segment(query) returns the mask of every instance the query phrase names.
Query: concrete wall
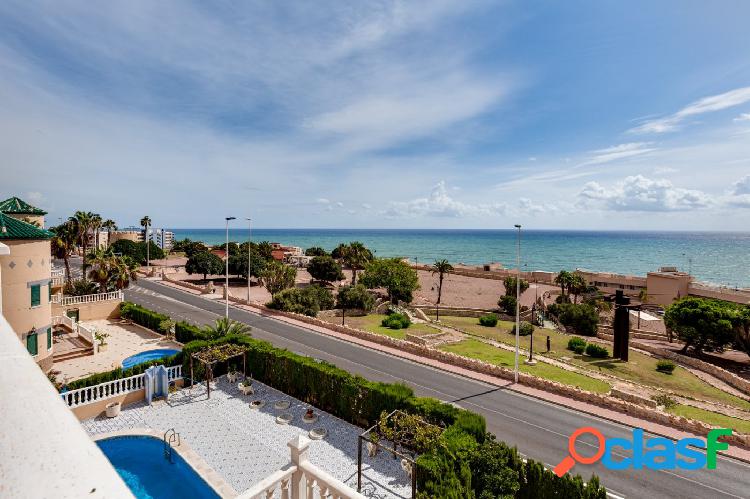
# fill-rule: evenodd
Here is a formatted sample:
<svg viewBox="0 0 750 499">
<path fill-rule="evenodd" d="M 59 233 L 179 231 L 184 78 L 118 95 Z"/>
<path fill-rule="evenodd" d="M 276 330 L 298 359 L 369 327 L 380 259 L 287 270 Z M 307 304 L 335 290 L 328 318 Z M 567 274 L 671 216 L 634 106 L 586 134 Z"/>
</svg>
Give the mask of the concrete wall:
<svg viewBox="0 0 750 499">
<path fill-rule="evenodd" d="M 63 306 L 59 304 L 52 304 L 52 316 L 60 316 L 67 315 L 68 310 L 79 309 L 78 321 L 88 321 L 102 319 L 115 319 L 120 317 L 120 307 L 121 300 L 107 300 L 97 302 L 76 304 Z"/>
<path fill-rule="evenodd" d="M 648 302 L 665 306 L 670 304 L 677 299 L 686 297 L 689 293 L 688 289 L 692 278 L 688 273 L 673 273 L 651 272 L 647 274 L 646 282 Z"/>
<path fill-rule="evenodd" d="M 142 234 L 138 231 L 112 231 L 110 234 L 110 244 L 111 244 L 118 240 L 129 240 L 134 242 L 138 242 L 142 240 Z"/>
<path fill-rule="evenodd" d="M 44 361 L 52 355 L 53 348 L 47 349 L 47 328 L 51 328 L 51 304 L 49 300 L 49 284 L 51 280 L 50 251 L 50 240 L 8 240 L 3 242 L 10 248 L 10 255 L 0 256 L 0 263 L 2 278 L 2 312 L 21 341 L 26 345 L 27 337 L 34 327 L 37 335 L 38 354 L 34 358 L 43 367 L 50 363 Z M 40 284 L 40 305 L 31 308 L 31 284 Z"/>
</svg>

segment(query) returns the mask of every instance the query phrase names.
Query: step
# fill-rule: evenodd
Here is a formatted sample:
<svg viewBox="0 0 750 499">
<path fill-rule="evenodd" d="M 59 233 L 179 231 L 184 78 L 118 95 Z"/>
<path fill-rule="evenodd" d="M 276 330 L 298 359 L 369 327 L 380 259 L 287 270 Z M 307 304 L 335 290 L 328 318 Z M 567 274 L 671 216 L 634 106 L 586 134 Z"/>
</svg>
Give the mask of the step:
<svg viewBox="0 0 750 499">
<path fill-rule="evenodd" d="M 87 348 L 81 348 L 65 351 L 67 352 L 57 354 L 53 354 L 53 361 L 55 363 L 69 360 L 82 357 L 89 356 L 94 354 L 93 348 L 89 347 Z"/>
</svg>

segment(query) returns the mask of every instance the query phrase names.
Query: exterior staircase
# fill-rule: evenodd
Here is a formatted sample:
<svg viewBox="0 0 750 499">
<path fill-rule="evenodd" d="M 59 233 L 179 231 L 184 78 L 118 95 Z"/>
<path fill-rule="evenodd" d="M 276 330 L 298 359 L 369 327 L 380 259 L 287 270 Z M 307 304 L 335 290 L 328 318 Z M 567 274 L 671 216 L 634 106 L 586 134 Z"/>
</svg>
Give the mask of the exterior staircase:
<svg viewBox="0 0 750 499">
<path fill-rule="evenodd" d="M 94 350 L 93 345 L 88 342 L 84 339 L 78 336 L 71 334 L 64 334 L 55 339 L 55 344 L 53 358 L 53 362 L 56 363 L 85 356 L 94 355 Z"/>
</svg>

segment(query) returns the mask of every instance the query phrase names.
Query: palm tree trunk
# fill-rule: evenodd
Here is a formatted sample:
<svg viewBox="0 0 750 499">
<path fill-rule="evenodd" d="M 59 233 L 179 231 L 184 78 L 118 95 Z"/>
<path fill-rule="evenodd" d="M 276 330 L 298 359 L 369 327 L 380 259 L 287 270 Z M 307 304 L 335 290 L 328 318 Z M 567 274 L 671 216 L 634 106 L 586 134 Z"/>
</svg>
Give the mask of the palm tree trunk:
<svg viewBox="0 0 750 499">
<path fill-rule="evenodd" d="M 439 281 L 438 294 L 437 304 L 440 304 L 441 302 L 442 289 L 443 281 L 443 277 L 442 272 L 439 277 Z"/>
<path fill-rule="evenodd" d="M 352 286 L 356 285 L 356 283 L 357 269 L 353 267 L 352 270 L 353 274 L 352 275 Z"/>
<path fill-rule="evenodd" d="M 71 284 L 71 277 L 69 260 L 69 256 L 66 254 L 63 259 L 64 259 L 64 262 L 66 274 L 66 280 L 67 284 Z"/>
</svg>

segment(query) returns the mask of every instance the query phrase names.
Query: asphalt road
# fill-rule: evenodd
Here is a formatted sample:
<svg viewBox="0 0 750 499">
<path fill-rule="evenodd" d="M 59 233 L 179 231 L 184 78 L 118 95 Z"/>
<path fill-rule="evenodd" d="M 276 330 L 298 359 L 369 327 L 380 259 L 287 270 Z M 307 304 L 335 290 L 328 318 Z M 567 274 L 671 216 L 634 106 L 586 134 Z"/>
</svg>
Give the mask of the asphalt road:
<svg viewBox="0 0 750 499">
<path fill-rule="evenodd" d="M 581 426 L 595 426 L 607 437 L 630 438 L 631 427 L 605 420 L 507 390 L 409 361 L 230 306 L 230 318 L 252 325 L 252 335 L 294 352 L 328 361 L 350 372 L 359 374 L 369 379 L 388 382 L 400 381 L 412 386 L 416 394 L 453 402 L 485 416 L 488 429 L 501 440 L 515 446 L 526 456 L 554 467 L 566 454 L 569 434 Z M 606 469 L 599 463 L 587 466 L 578 464 L 571 471 L 587 478 L 595 472 L 611 495 L 629 498 L 646 497 L 705 498 L 750 497 L 750 465 L 729 458 L 719 457 L 717 470 L 635 470 L 615 471 Z M 126 299 L 171 316 L 174 320 L 183 320 L 200 325 L 211 323 L 224 313 L 224 303 L 212 301 L 152 281 L 142 280 L 125 292 Z M 582 456 L 596 453 L 596 439 L 579 438 L 576 448 Z"/>
</svg>

